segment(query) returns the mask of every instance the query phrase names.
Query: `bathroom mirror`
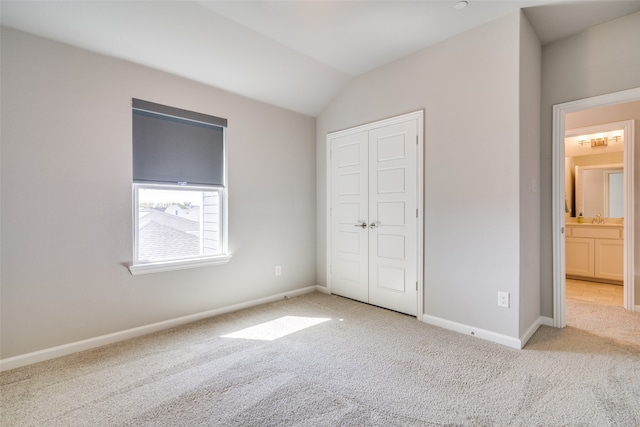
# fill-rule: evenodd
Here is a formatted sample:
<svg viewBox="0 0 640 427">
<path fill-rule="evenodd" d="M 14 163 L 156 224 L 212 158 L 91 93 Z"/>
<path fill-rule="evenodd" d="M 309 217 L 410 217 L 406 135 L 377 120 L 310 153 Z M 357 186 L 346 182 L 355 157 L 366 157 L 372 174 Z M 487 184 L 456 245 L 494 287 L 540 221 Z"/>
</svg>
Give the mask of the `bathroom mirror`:
<svg viewBox="0 0 640 427">
<path fill-rule="evenodd" d="M 575 212 L 589 218 L 595 217 L 599 214 L 604 218 L 623 218 L 624 204 L 623 181 L 623 164 L 612 164 L 610 165 L 575 166 Z"/>
<path fill-rule="evenodd" d="M 565 131 L 565 207 L 566 217 L 577 217 L 580 213 L 587 218 L 595 218 L 599 213 L 602 218 L 622 218 L 624 214 L 624 169 L 625 155 L 623 133 L 619 123 L 611 123 L 583 128 L 576 128 Z"/>
</svg>

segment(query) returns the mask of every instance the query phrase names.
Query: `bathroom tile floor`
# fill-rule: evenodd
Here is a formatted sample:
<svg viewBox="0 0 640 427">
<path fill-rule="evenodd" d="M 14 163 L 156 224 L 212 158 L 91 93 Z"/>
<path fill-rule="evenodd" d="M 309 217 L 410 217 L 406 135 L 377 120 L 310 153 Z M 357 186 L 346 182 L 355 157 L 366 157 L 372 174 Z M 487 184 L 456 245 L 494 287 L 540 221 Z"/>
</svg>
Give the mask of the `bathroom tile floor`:
<svg viewBox="0 0 640 427">
<path fill-rule="evenodd" d="M 591 282 L 572 279 L 566 279 L 566 297 L 572 299 L 600 304 L 623 306 L 623 286 L 619 285 L 607 284 L 595 282 Z"/>
</svg>

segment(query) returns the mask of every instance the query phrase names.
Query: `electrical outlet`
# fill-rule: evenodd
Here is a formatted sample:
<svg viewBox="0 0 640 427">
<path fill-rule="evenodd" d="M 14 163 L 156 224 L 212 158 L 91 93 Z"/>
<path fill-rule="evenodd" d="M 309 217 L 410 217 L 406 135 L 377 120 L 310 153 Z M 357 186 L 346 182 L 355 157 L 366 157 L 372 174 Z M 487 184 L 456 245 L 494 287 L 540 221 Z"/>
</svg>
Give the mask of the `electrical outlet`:
<svg viewBox="0 0 640 427">
<path fill-rule="evenodd" d="M 281 276 L 282 272 L 281 265 L 276 265 L 275 268 L 275 275 L 277 276 Z"/>
<path fill-rule="evenodd" d="M 498 291 L 498 306 L 501 307 L 509 308 L 509 294 L 508 292 L 504 292 Z"/>
</svg>

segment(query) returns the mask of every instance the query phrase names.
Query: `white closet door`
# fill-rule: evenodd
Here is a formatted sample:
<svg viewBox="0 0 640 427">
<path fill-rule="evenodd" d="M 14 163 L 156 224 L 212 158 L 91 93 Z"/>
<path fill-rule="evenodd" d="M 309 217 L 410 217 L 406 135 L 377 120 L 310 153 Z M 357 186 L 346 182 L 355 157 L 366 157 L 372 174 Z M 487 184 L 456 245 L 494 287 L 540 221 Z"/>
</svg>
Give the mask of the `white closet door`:
<svg viewBox="0 0 640 427">
<path fill-rule="evenodd" d="M 369 303 L 413 315 L 417 314 L 417 166 L 417 128 L 416 121 L 408 121 L 375 129 L 369 132 L 369 220 L 370 224 L 369 241 Z"/>
<path fill-rule="evenodd" d="M 361 132 L 331 140 L 331 278 L 331 291 L 336 294 L 368 303 L 368 238 L 369 232 L 368 223 L 368 132 Z"/>
<path fill-rule="evenodd" d="M 329 139 L 331 152 L 330 163 L 331 200 L 330 225 L 331 230 L 330 263 L 330 280 L 332 293 L 411 315 L 418 315 L 418 294 L 419 230 L 417 217 L 419 156 L 418 141 L 418 119 L 413 118 L 388 124 L 372 124 L 361 131 L 347 132 Z"/>
</svg>

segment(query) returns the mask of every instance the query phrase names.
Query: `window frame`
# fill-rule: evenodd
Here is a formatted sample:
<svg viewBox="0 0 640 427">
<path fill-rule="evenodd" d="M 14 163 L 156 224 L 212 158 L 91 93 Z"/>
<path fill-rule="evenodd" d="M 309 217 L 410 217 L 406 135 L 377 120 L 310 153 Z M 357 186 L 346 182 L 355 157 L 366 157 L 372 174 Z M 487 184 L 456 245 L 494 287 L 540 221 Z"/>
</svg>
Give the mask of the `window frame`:
<svg viewBox="0 0 640 427">
<path fill-rule="evenodd" d="M 127 267 L 132 275 L 160 272 L 223 264 L 228 263 L 232 257 L 228 249 L 228 182 L 227 123 L 226 119 L 133 98 L 132 103 L 132 115 L 139 111 L 157 115 L 222 128 L 222 164 L 217 166 L 222 168 L 222 182 L 212 182 L 206 183 L 151 181 L 139 178 L 135 180 L 135 161 L 134 161 L 132 185 L 133 214 L 132 229 L 133 263 Z M 138 191 L 142 188 L 173 190 L 217 191 L 219 195 L 219 238 L 220 252 L 215 255 L 205 255 L 175 258 L 158 261 L 140 262 L 138 258 L 139 242 L 139 208 Z M 204 233 L 201 233 L 200 238 L 204 238 Z M 132 141 L 134 146 L 136 141 Z"/>
</svg>

